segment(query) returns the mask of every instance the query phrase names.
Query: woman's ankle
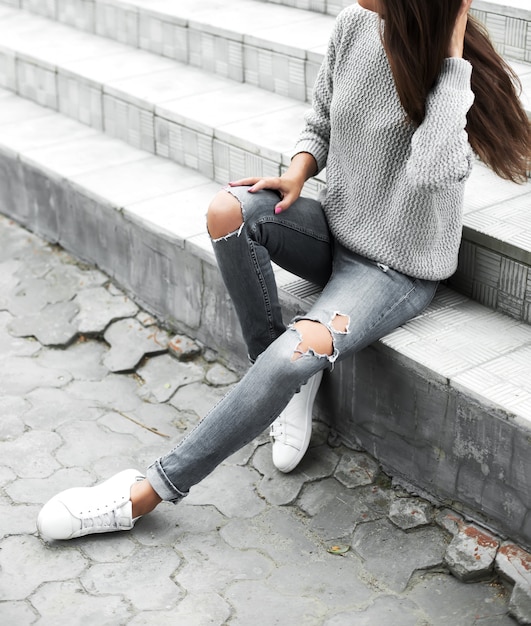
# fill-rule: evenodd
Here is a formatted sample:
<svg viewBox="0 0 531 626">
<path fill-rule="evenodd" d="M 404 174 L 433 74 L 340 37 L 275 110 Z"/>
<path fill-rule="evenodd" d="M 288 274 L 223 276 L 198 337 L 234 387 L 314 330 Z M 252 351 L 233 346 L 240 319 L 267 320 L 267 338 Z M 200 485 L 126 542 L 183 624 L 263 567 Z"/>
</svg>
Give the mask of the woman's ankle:
<svg viewBox="0 0 531 626">
<path fill-rule="evenodd" d="M 162 500 L 158 494 L 153 489 L 147 479 L 134 483 L 131 488 L 130 496 L 132 504 L 132 515 L 133 519 L 145 515 L 155 509 Z"/>
</svg>

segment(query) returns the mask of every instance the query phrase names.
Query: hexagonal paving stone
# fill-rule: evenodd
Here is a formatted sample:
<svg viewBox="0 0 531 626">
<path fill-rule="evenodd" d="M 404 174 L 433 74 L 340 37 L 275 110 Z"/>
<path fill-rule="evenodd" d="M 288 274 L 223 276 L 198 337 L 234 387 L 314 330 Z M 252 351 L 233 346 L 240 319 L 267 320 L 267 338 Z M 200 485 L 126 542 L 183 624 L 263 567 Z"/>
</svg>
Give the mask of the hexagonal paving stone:
<svg viewBox="0 0 531 626">
<path fill-rule="evenodd" d="M 279 601 L 279 595 L 261 581 L 239 581 L 234 583 L 227 592 L 225 596 L 235 610 L 234 616 L 231 620 L 231 626 L 247 626 L 258 623 L 264 624 L 321 624 L 327 608 L 320 602 L 313 598 L 287 595 L 284 601 Z M 257 607 L 259 607 L 260 622 L 257 622 Z"/>
<path fill-rule="evenodd" d="M 426 617 L 426 622 L 435 625 L 456 624 L 464 626 L 475 624 L 479 625 L 486 624 L 490 626 L 515 626 L 515 622 L 507 614 L 508 590 L 499 583 L 482 584 L 478 583 L 463 584 L 451 575 L 438 572 L 418 572 L 413 578 L 404 596 L 416 604 Z"/>
<path fill-rule="evenodd" d="M 405 533 L 385 519 L 359 525 L 354 532 L 352 543 L 353 549 L 364 559 L 367 571 L 374 575 L 391 590 L 401 593 L 405 590 L 414 571 L 442 565 L 447 543 L 443 531 L 435 527 L 428 527 Z"/>
<path fill-rule="evenodd" d="M 18 476 L 25 478 L 37 478 L 49 476 L 60 467 L 53 454 L 63 441 L 56 433 L 43 431 L 29 431 L 12 441 L 2 443 L 2 463 L 14 470 Z"/>
<path fill-rule="evenodd" d="M 196 383 L 185 386 L 177 391 L 170 400 L 170 403 L 180 411 L 192 411 L 202 418 L 222 399 L 225 394 L 229 391 L 230 387 L 212 387 L 208 385 L 200 383 Z"/>
<path fill-rule="evenodd" d="M 174 358 L 167 354 L 148 359 L 146 363 L 137 369 L 137 374 L 144 380 L 145 384 L 139 391 L 141 397 L 149 400 L 153 399 L 157 402 L 165 402 L 170 399 L 177 389 L 186 385 L 202 381 L 204 377 L 203 368 L 194 363 L 183 363 L 178 361 Z"/>
<path fill-rule="evenodd" d="M 39 313 L 13 319 L 8 325 L 8 329 L 11 334 L 18 337 L 24 337 L 33 336 L 37 338 L 40 343 L 46 346 L 65 346 L 69 344 L 77 334 L 77 326 L 72 321 L 78 311 L 78 307 L 76 303 L 72 302 L 60 302 L 52 304 L 46 305 Z"/>
<path fill-rule="evenodd" d="M 433 507 L 426 501 L 419 498 L 397 498 L 391 505 L 389 515 L 389 519 L 396 525 L 404 530 L 406 530 L 429 524 L 433 518 Z"/>
<path fill-rule="evenodd" d="M 90 594 L 106 598 L 110 595 L 123 596 L 138 610 L 150 610 L 157 609 L 162 606 L 170 608 L 177 605 L 184 595 L 182 591 L 176 583 L 172 581 L 172 575 L 179 566 L 181 559 L 172 549 L 151 547 L 149 548 L 138 548 L 131 556 L 121 563 L 105 563 L 93 565 L 81 576 L 81 581 Z"/>
<path fill-rule="evenodd" d="M 86 340 L 80 338 L 77 342 L 69 346 L 68 350 L 55 349 L 51 348 L 43 348 L 36 357 L 35 361 L 44 367 L 52 369 L 61 368 L 67 369 L 74 379 L 79 380 L 90 380 L 99 381 L 106 377 L 109 371 L 102 363 L 103 357 L 107 353 L 108 349 L 102 341 Z"/>
<path fill-rule="evenodd" d="M 222 386 L 232 384 L 238 381 L 238 377 L 236 374 L 220 364 L 216 364 L 208 370 L 206 377 L 207 381 L 212 385 L 217 386 Z"/>
<path fill-rule="evenodd" d="M 13 536 L 3 540 L 0 555 L 0 597 L 4 600 L 16 600 L 26 598 L 42 584 L 48 582 L 66 580 L 79 576 L 89 562 L 76 548 L 65 551 L 49 549 L 44 543 L 34 536 Z"/>
<path fill-rule="evenodd" d="M 123 372 L 133 370 L 142 358 L 147 355 L 152 355 L 166 352 L 169 339 L 168 333 L 155 326 L 145 327 L 135 319 L 125 319 L 114 323 L 105 331 L 104 338 L 112 347 L 104 359 L 104 364 L 113 372 Z"/>
<path fill-rule="evenodd" d="M 222 593 L 229 584 L 235 580 L 248 579 L 265 580 L 276 566 L 273 562 L 255 550 L 247 550 L 243 552 L 236 552 L 216 534 L 206 535 L 188 536 L 186 541 L 179 546 L 179 550 L 185 559 L 185 563 L 174 578 L 187 592 L 198 593 Z"/>
<path fill-rule="evenodd" d="M 21 264 L 20 260 L 10 259 L 0 262 L 0 311 L 8 308 L 12 292 L 13 292 L 16 288 L 21 280 L 14 274 L 20 268 Z"/>
<path fill-rule="evenodd" d="M 372 484 L 375 480 L 380 471 L 378 463 L 373 459 L 369 455 L 357 452 L 349 452 L 342 455 L 341 459 L 335 473 L 335 477 L 343 484 L 347 487 L 352 488 L 365 485 Z"/>
<path fill-rule="evenodd" d="M 138 306 L 123 294 L 112 295 L 105 287 L 94 287 L 96 288 L 86 289 L 78 293 L 74 299 L 79 308 L 79 312 L 73 322 L 77 325 L 80 333 L 102 333 L 111 322 L 123 318 L 134 317 L 138 311 Z"/>
<path fill-rule="evenodd" d="M 202 481 L 193 487 L 187 499 L 193 504 L 212 504 L 222 513 L 228 517 L 252 517 L 263 511 L 266 505 L 262 499 L 254 492 L 253 487 L 259 476 L 256 472 L 245 468 L 221 465 Z"/>
<path fill-rule="evenodd" d="M 100 597 L 88 594 L 78 581 L 71 580 L 63 582 L 54 582 L 43 585 L 31 598 L 32 603 L 45 619 L 46 624 L 123 624 L 130 623 L 132 612 L 129 603 L 120 595 Z"/>
<path fill-rule="evenodd" d="M 35 389 L 41 387 L 64 387 L 73 379 L 67 371 L 43 368 L 35 360 L 29 357 L 14 357 L 9 359 L 0 360 L 0 394 L 19 395 L 23 396 Z"/>
<path fill-rule="evenodd" d="M 228 603 L 217 594 L 189 594 L 171 611 L 156 611 L 142 612 L 128 622 L 128 626 L 160 626 L 160 624 L 182 624 L 188 626 L 211 626 L 228 624 L 232 611 Z"/>
</svg>

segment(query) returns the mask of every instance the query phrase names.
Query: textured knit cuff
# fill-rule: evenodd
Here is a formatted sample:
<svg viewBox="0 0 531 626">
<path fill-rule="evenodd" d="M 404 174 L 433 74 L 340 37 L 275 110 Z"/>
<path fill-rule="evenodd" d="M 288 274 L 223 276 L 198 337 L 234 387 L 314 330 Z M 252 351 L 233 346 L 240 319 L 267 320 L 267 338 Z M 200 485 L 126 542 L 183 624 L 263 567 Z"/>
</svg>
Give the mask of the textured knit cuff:
<svg viewBox="0 0 531 626">
<path fill-rule="evenodd" d="M 322 145 L 322 143 L 318 141 L 309 139 L 302 139 L 295 144 L 294 151 L 291 158 L 302 152 L 306 152 L 312 155 L 316 161 L 318 170 L 317 173 L 326 167 L 326 163 L 328 155 L 328 148 Z"/>
<path fill-rule="evenodd" d="M 467 60 L 456 57 L 452 57 L 444 59 L 437 86 L 449 89 L 460 90 L 470 89 L 472 66 Z"/>
</svg>

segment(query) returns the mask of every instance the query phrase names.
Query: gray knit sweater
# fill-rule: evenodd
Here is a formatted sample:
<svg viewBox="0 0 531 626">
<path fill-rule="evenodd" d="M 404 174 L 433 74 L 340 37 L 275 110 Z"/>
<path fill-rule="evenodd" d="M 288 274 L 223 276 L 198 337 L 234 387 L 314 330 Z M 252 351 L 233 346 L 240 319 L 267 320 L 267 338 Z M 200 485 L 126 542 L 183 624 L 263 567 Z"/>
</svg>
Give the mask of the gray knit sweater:
<svg viewBox="0 0 531 626">
<path fill-rule="evenodd" d="M 326 56 L 316 81 L 312 108 L 306 116 L 306 125 L 296 145 L 296 152 L 309 152 L 316 159 L 319 171 L 326 167 L 327 187 L 321 198 L 332 234 L 342 245 L 363 256 L 415 277 L 433 280 L 445 279 L 455 271 L 462 229 L 462 211 L 464 184 L 471 170 L 473 155 L 465 132 L 466 116 L 474 97 L 470 87 L 471 66 L 467 61 L 456 58 L 446 58 L 437 82 L 427 99 L 425 120 L 418 128 L 406 122 L 380 36 L 378 15 L 355 4 L 344 10 L 337 18 Z"/>
</svg>

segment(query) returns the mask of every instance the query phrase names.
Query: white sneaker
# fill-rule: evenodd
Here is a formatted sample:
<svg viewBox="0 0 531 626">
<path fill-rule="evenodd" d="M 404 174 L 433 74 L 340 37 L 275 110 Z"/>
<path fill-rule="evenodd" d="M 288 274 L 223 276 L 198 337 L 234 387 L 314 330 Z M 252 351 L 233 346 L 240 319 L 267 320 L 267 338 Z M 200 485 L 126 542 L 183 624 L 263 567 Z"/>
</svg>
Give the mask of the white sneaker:
<svg viewBox="0 0 531 626">
<path fill-rule="evenodd" d="M 135 469 L 128 469 L 117 474 L 101 484 L 88 488 L 72 488 L 59 493 L 46 503 L 39 513 L 37 527 L 41 535 L 51 539 L 62 540 L 70 539 L 92 534 L 124 530 L 131 530 L 138 518 L 132 519 L 132 503 L 130 499 L 130 489 L 135 482 L 145 478 Z"/>
<path fill-rule="evenodd" d="M 273 463 L 278 470 L 285 473 L 292 471 L 302 459 L 309 445 L 312 431 L 312 411 L 314 402 L 323 374 L 322 370 L 309 379 L 293 397 L 282 413 L 273 423 L 270 428 L 270 435 L 273 441 L 272 450 Z"/>
</svg>

